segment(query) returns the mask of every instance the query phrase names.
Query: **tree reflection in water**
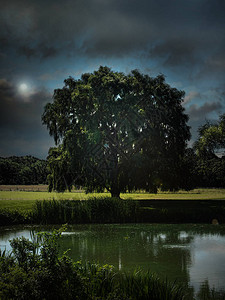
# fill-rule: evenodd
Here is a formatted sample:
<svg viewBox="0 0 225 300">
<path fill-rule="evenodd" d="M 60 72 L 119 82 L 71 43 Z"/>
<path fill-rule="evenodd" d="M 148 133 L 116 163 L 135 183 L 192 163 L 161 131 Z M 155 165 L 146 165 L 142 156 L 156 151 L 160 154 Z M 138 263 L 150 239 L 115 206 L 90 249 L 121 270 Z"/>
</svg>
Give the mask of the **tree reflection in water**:
<svg viewBox="0 0 225 300">
<path fill-rule="evenodd" d="M 182 224 L 178 225 L 168 224 L 127 224 L 123 225 L 118 224 L 114 225 L 77 225 L 68 227 L 68 231 L 63 234 L 60 244 L 62 252 L 68 249 L 72 249 L 69 253 L 74 260 L 79 260 L 114 265 L 116 269 L 132 273 L 134 269 L 150 270 L 151 273 L 156 273 L 162 278 L 166 277 L 171 281 L 176 280 L 177 283 L 182 283 L 189 292 L 188 300 L 192 298 L 195 290 L 198 294 L 198 298 L 202 300 L 210 296 L 213 299 L 223 299 L 220 292 L 216 292 L 212 285 L 215 284 L 216 290 L 225 287 L 225 275 L 224 271 L 225 267 L 225 226 Z M 18 236 L 18 233 L 8 230 L 4 233 L 0 233 L 0 238 L 1 242 L 14 237 L 12 234 Z M 19 230 L 24 236 L 25 230 Z"/>
<path fill-rule="evenodd" d="M 220 300 L 224 300 L 225 298 L 225 294 L 224 290 L 217 290 L 213 287 L 212 289 L 210 286 L 208 280 L 205 280 L 200 286 L 200 288 L 197 294 L 197 299 L 202 300 L 213 300 L 211 299 Z"/>
<path fill-rule="evenodd" d="M 68 236 L 64 243 L 63 249 L 71 248 L 71 254 L 73 258 L 98 262 L 105 264 L 112 264 L 118 269 L 123 271 L 130 272 L 138 268 L 156 273 L 163 278 L 167 277 L 171 281 L 176 281 L 183 284 L 189 291 L 189 297 L 193 294 L 193 290 L 198 291 L 199 287 L 199 278 L 192 278 L 194 270 L 199 258 L 198 248 L 196 242 L 203 241 L 210 243 L 213 237 L 219 237 L 225 250 L 225 226 L 199 225 L 160 225 L 152 224 L 118 225 L 89 225 L 78 227 L 84 229 L 78 234 L 72 235 L 76 241 L 72 246 Z M 207 261 L 202 266 L 198 266 L 199 275 L 203 281 L 208 276 L 213 276 L 213 274 L 201 274 L 201 268 L 206 267 Z M 216 269 L 218 262 L 213 254 L 212 258 L 215 264 Z M 222 273 L 221 283 L 225 282 L 225 275 Z M 225 262 L 225 252 L 222 261 L 219 262 L 220 265 Z M 70 230 L 77 231 L 75 228 Z"/>
</svg>

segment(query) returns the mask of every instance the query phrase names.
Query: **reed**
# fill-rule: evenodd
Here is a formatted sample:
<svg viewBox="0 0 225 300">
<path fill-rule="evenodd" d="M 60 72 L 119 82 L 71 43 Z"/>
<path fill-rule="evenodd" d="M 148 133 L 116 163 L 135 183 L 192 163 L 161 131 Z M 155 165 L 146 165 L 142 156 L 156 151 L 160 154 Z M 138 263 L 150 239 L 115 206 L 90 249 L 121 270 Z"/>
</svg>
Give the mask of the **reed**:
<svg viewBox="0 0 225 300">
<path fill-rule="evenodd" d="M 219 224 L 225 224 L 225 201 L 221 200 L 188 201 L 168 200 L 156 200 L 152 201 L 144 200 L 140 201 L 136 200 L 105 197 L 95 197 L 85 200 L 60 200 L 56 199 L 50 200 L 37 200 L 34 204 L 31 210 L 15 209 L 0 209 L 0 225 L 33 224 L 61 224 L 66 223 L 70 224 L 109 223 L 177 223 L 200 223 L 211 224 L 213 219 L 217 220 Z"/>
<path fill-rule="evenodd" d="M 150 272 L 134 271 L 133 275 L 121 272 L 115 272 L 113 266 L 107 265 L 102 266 L 95 264 L 86 263 L 85 265 L 80 264 L 79 273 L 83 276 L 88 276 L 89 282 L 86 293 L 95 299 L 96 295 L 98 299 L 115 299 L 150 300 L 180 300 L 185 299 L 185 294 L 183 291 L 182 287 L 174 283 L 171 283 L 166 280 L 162 280 L 155 274 L 151 274 Z"/>
<path fill-rule="evenodd" d="M 118 223 L 133 222 L 137 221 L 138 209 L 138 203 L 133 200 L 123 200 L 115 198 L 101 197 L 103 198 L 91 198 L 87 200 L 80 201 L 66 200 L 50 200 L 38 201 L 36 202 L 32 211 L 32 219 L 34 223 L 49 224 L 59 224 L 66 223 L 70 224 L 89 223 Z"/>
<path fill-rule="evenodd" d="M 183 287 L 165 280 L 161 280 L 156 274 L 152 274 L 148 271 L 149 272 L 143 272 L 140 270 L 138 271 L 134 271 L 134 273 L 130 275 L 125 274 L 121 274 L 121 281 L 122 289 L 125 290 L 127 295 L 132 296 L 132 299 L 141 299 L 146 300 L 150 299 L 155 300 L 159 300 L 163 299 L 165 300 L 169 299 L 174 300 L 180 300 L 184 299 L 185 295 L 183 291 Z"/>
</svg>

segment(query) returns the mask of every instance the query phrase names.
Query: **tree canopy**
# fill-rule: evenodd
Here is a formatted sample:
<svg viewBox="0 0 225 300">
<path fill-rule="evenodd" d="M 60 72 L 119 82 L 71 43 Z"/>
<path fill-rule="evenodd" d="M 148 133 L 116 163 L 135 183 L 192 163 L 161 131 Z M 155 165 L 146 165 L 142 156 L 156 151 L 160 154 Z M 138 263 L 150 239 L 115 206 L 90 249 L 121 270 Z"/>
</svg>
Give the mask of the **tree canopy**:
<svg viewBox="0 0 225 300">
<path fill-rule="evenodd" d="M 187 125 L 188 117 L 184 112 L 182 105 L 184 92 L 171 87 L 165 82 L 165 78 L 162 74 L 154 78 L 134 70 L 129 75 L 119 72 L 114 72 L 107 67 L 100 67 L 96 72 L 83 74 L 80 79 L 74 79 L 70 77 L 64 81 L 64 88 L 54 90 L 53 102 L 46 105 L 42 118 L 43 122 L 47 127 L 51 136 L 53 136 L 58 149 L 51 149 L 48 159 L 52 164 L 51 170 L 58 179 L 51 181 L 52 189 L 64 189 L 68 186 L 62 183 L 69 177 L 68 187 L 76 183 L 84 185 L 87 192 L 106 189 L 114 196 L 118 197 L 121 192 L 143 189 L 147 191 L 155 191 L 157 186 L 165 184 L 170 189 L 179 188 L 179 180 L 175 174 L 180 166 L 180 159 L 184 153 L 187 141 L 190 137 L 190 131 Z"/>
<path fill-rule="evenodd" d="M 225 114 L 224 114 L 220 116 L 220 119 L 218 123 L 213 124 L 209 122 L 207 122 L 202 126 L 199 129 L 199 135 L 198 139 L 195 144 L 194 147 L 196 149 L 197 155 L 201 157 L 205 156 L 209 157 L 213 157 L 215 156 L 215 152 L 225 148 Z"/>
<path fill-rule="evenodd" d="M 207 122 L 198 128 L 199 135 L 197 140 L 194 145 L 194 149 L 196 154 L 196 161 L 194 171 L 197 176 L 197 180 L 198 186 L 205 187 L 225 187 L 225 158 L 224 154 L 225 142 L 225 114 L 220 116 L 218 123 L 213 123 L 206 121 Z"/>
</svg>

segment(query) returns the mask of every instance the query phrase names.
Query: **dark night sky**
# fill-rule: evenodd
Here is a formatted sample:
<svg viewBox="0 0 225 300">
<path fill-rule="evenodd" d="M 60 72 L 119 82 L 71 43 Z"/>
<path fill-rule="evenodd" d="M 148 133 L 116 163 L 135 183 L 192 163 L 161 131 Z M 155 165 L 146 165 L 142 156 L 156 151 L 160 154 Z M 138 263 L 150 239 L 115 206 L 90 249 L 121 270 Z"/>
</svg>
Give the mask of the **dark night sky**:
<svg viewBox="0 0 225 300">
<path fill-rule="evenodd" d="M 185 91 L 186 95 L 183 105 L 190 117 L 189 123 L 192 127 L 192 141 L 196 140 L 196 129 L 207 120 L 217 120 L 219 115 L 225 112 L 225 0 L 170 0 L 66 0 L 62 1 L 24 0 L 15 0 L 5 1 L 0 0 L 0 142 L 0 156 L 21 155 L 33 155 L 40 158 L 45 158 L 49 147 L 53 145 L 53 140 L 49 136 L 46 128 L 40 123 L 44 105 L 52 99 L 53 89 L 63 86 L 63 80 L 70 76 L 78 78 L 85 72 L 91 72 L 98 69 L 100 65 L 111 67 L 113 71 L 121 71 L 128 74 L 132 69 L 138 69 L 142 72 L 154 77 L 160 73 L 164 74 L 168 83 L 172 86 Z"/>
</svg>

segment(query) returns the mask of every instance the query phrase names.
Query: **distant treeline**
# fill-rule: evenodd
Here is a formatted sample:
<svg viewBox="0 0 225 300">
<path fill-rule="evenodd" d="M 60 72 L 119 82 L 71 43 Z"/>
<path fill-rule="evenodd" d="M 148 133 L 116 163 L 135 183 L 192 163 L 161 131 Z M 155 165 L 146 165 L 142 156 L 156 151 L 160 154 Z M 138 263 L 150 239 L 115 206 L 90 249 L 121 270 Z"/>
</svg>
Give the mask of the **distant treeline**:
<svg viewBox="0 0 225 300">
<path fill-rule="evenodd" d="M 47 161 L 36 158 L 32 156 L 23 156 L 21 157 L 14 156 L 5 158 L 0 157 L 0 184 L 2 185 L 13 184 L 11 185 L 18 184 L 28 185 L 31 184 L 47 184 L 47 176 L 49 172 L 47 165 Z"/>
<path fill-rule="evenodd" d="M 183 183 L 181 183 L 182 188 L 187 190 L 195 188 L 205 187 L 214 188 L 225 188 L 225 156 L 220 158 L 215 155 L 199 157 L 192 148 L 186 150 L 182 165 L 179 174 L 174 174 L 169 173 L 164 175 L 168 181 L 174 175 Z M 5 158 L 0 157 L 0 185 L 19 185 L 42 184 L 49 184 L 47 177 L 50 173 L 50 170 L 48 166 L 48 160 L 43 160 L 30 156 L 23 156 L 21 157 L 13 156 Z"/>
</svg>

